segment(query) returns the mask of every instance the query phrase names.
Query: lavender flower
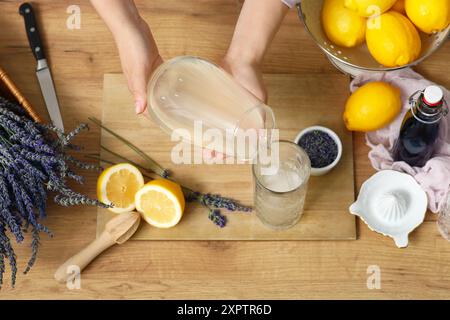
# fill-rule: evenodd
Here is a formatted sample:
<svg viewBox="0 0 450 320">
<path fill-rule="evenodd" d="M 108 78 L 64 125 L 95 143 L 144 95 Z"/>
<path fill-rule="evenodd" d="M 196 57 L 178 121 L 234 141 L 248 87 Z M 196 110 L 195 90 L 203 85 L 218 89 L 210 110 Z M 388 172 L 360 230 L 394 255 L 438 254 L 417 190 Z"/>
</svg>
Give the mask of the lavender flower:
<svg viewBox="0 0 450 320">
<path fill-rule="evenodd" d="M 89 130 L 89 128 L 87 124 L 86 123 L 82 123 L 76 128 L 65 136 L 63 143 L 64 145 L 68 145 L 73 138 L 77 136 L 81 131 L 85 130 Z"/>
<path fill-rule="evenodd" d="M 27 274 L 35 263 L 37 257 L 38 249 L 40 243 L 40 239 L 39 232 L 40 231 L 39 227 L 35 227 L 32 231 L 32 239 L 31 246 L 32 254 L 27 264 L 27 266 L 23 274 Z"/>
<path fill-rule="evenodd" d="M 97 200 L 91 199 L 85 196 L 81 195 L 66 196 L 56 195 L 54 199 L 55 202 L 60 205 L 63 206 L 67 207 L 77 205 L 89 205 L 101 207 L 105 208 L 109 208 L 113 206 L 107 205 L 102 203 Z"/>
<path fill-rule="evenodd" d="M 0 254 L 0 287 L 2 286 L 3 282 L 3 275 L 5 271 L 4 260 L 4 255 L 2 254 Z"/>
<path fill-rule="evenodd" d="M 211 209 L 209 212 L 208 217 L 212 222 L 221 228 L 225 227 L 227 221 L 225 216 L 222 215 L 218 209 Z"/>
<path fill-rule="evenodd" d="M 99 165 L 90 163 L 87 163 L 80 161 L 69 155 L 65 155 L 64 158 L 64 160 L 68 162 L 81 169 L 88 170 L 92 170 L 101 171 L 102 169 Z"/>
<path fill-rule="evenodd" d="M 198 192 L 194 192 L 192 196 L 192 200 L 195 200 L 206 206 L 219 209 L 223 208 L 233 212 L 239 211 L 242 212 L 251 212 L 253 208 L 245 206 L 240 204 L 236 201 L 232 199 L 223 197 L 217 194 L 203 194 Z"/>
<path fill-rule="evenodd" d="M 4 257 L 8 258 L 11 269 L 11 278 L 12 286 L 14 286 L 16 281 L 17 269 L 16 256 L 12 247 L 9 239 L 6 235 L 5 225 L 1 222 L 0 223 L 0 255 L 2 256 L 2 260 L 0 262 L 0 270 L 4 271 L 5 270 L 4 263 Z M 1 275 L 3 275 L 3 272 L 1 272 Z"/>
</svg>

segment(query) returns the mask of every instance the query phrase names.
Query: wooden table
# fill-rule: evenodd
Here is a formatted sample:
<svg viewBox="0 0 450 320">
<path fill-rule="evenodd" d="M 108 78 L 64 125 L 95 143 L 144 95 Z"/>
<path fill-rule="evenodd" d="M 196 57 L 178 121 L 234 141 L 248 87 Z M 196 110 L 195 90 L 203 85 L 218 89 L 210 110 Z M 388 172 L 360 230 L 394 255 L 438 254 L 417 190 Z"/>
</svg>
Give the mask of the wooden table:
<svg viewBox="0 0 450 320">
<path fill-rule="evenodd" d="M 110 249 L 83 272 L 80 290 L 70 290 L 54 281 L 53 274 L 59 264 L 95 238 L 96 209 L 83 207 L 63 209 L 51 204 L 47 224 L 55 234 L 55 238 L 50 240 L 43 237 L 37 264 L 27 276 L 20 274 L 15 289 L 10 289 L 8 272 L 5 276 L 5 284 L 0 294 L 1 299 L 35 298 L 39 299 L 62 298 L 181 298 L 282 298 L 286 299 L 307 298 L 450 298 L 450 244 L 441 237 L 436 228 L 434 216 L 429 215 L 426 222 L 411 235 L 409 248 L 401 250 L 394 247 L 392 240 L 370 231 L 365 224 L 358 221 L 358 241 L 242 242 L 213 241 L 199 242 L 184 241 L 134 242 Z M 101 113 L 102 79 L 104 73 L 121 71 L 119 61 L 111 35 L 86 0 L 78 1 L 81 11 L 81 30 L 66 29 L 67 7 L 74 2 L 67 0 L 58 1 L 42 0 L 35 3 L 66 127 L 70 129 L 90 116 L 99 117 Z M 163 57 L 171 57 L 184 54 L 198 55 L 218 61 L 227 49 L 242 0 L 139 0 L 138 5 L 143 15 L 152 27 Z M 20 1 L 0 1 L 0 63 L 41 113 L 46 114 L 34 71 L 35 63 L 27 43 L 22 17 L 17 13 Z M 266 58 L 264 65 L 264 73 L 338 73 L 309 38 L 293 10 L 287 17 Z M 443 47 L 416 70 L 445 86 L 450 87 L 449 67 L 450 55 L 450 42 Z M 363 134 L 355 134 L 356 183 L 358 188 L 374 171 L 369 164 Z M 97 152 L 99 147 L 99 131 L 95 127 L 77 141 L 85 146 L 83 153 Z M 368 266 L 379 265 L 381 272 L 381 289 L 369 290 L 367 286 Z M 16 247 L 22 269 L 29 256 L 28 243 Z M 96 175 L 90 172 L 84 191 L 94 195 Z"/>
</svg>

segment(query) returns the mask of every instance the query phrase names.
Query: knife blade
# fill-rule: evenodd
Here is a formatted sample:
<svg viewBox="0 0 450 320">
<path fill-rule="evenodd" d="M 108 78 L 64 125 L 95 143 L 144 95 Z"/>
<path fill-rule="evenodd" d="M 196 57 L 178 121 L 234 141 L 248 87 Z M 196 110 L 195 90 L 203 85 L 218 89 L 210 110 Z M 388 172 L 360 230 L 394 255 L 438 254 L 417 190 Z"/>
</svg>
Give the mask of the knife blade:
<svg viewBox="0 0 450 320">
<path fill-rule="evenodd" d="M 30 46 L 37 63 L 36 73 L 43 97 L 52 122 L 58 128 L 64 131 L 63 123 L 51 73 L 49 69 L 39 33 L 36 20 L 33 9 L 30 3 L 23 3 L 19 8 L 19 13 L 23 16 L 25 24 L 27 36 Z"/>
</svg>

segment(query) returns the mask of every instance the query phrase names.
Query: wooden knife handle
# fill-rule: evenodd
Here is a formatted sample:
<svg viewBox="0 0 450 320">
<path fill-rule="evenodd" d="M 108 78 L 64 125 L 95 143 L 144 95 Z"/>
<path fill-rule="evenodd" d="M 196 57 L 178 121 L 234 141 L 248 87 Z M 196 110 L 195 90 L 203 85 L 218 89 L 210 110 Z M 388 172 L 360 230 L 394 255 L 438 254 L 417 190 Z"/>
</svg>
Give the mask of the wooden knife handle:
<svg viewBox="0 0 450 320">
<path fill-rule="evenodd" d="M 26 31 L 30 46 L 33 53 L 36 59 L 36 60 L 40 60 L 45 59 L 45 55 L 43 47 L 36 20 L 33 9 L 30 3 L 23 3 L 19 8 L 19 13 L 23 16 L 25 23 Z"/>
<path fill-rule="evenodd" d="M 72 281 L 79 273 L 73 273 L 71 266 L 75 266 L 79 268 L 79 272 L 80 272 L 101 253 L 116 243 L 112 238 L 107 232 L 103 232 L 99 237 L 78 253 L 69 259 L 57 269 L 54 276 L 57 281 L 62 283 Z"/>
</svg>

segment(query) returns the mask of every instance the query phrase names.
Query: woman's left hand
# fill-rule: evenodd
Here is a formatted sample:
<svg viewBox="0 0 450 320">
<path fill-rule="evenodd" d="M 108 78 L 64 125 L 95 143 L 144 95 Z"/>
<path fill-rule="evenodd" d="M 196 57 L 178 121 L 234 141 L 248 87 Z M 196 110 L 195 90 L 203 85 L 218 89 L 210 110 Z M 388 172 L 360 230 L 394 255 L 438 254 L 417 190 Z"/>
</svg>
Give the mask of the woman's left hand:
<svg viewBox="0 0 450 320">
<path fill-rule="evenodd" d="M 221 64 L 222 68 L 233 76 L 238 83 L 240 84 L 259 99 L 265 103 L 267 102 L 267 92 L 266 88 L 264 84 L 262 73 L 260 67 L 257 63 L 248 62 L 241 60 L 232 58 L 227 55 L 222 61 Z"/>
</svg>

